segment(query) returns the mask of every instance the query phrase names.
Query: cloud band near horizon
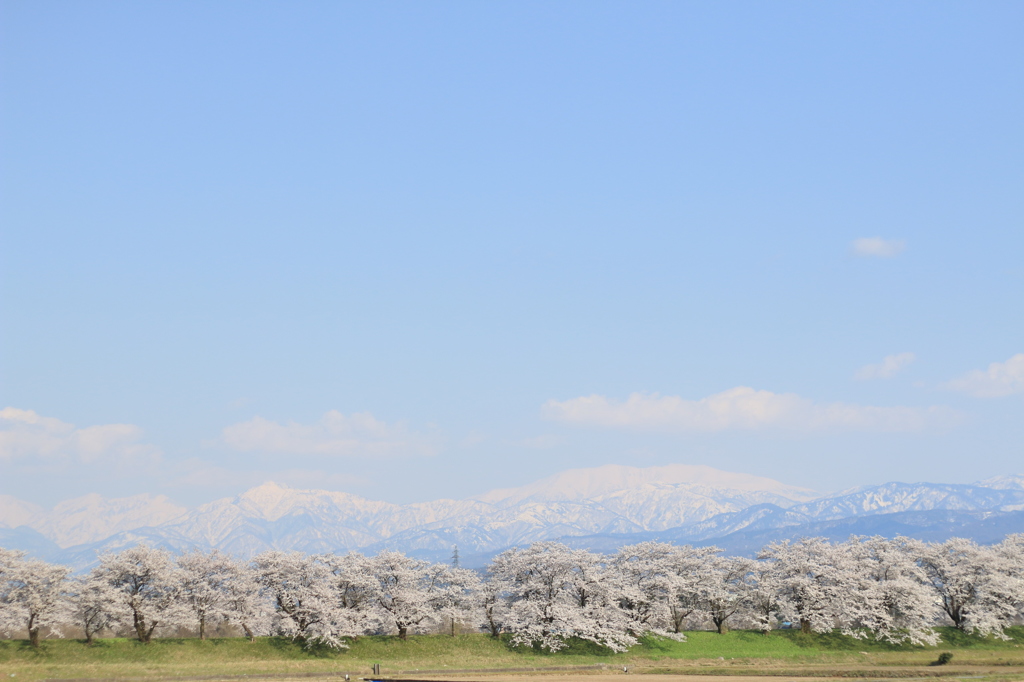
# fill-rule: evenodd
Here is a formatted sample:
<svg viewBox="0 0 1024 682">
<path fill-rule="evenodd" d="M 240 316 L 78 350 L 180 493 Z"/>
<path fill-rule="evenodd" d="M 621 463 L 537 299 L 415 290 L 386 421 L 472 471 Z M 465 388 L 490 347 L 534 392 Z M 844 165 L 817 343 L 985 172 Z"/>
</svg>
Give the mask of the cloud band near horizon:
<svg viewBox="0 0 1024 682">
<path fill-rule="evenodd" d="M 120 423 L 94 425 L 80 428 L 56 418 L 43 416 L 32 410 L 8 407 L 0 409 L 0 461 L 7 462 L 39 459 L 52 462 L 65 461 L 92 464 L 103 462 L 112 463 L 151 464 L 161 460 L 161 451 L 156 447 L 142 441 L 143 430 L 136 425 Z"/>
<path fill-rule="evenodd" d="M 332 409 L 311 425 L 290 421 L 283 424 L 257 416 L 248 421 L 234 424 L 223 429 L 220 441 L 231 449 L 242 452 L 261 452 L 300 455 L 352 456 L 433 455 L 439 450 L 434 435 L 411 431 L 402 424 L 389 424 L 376 418 L 369 411 L 347 415 Z"/>
<path fill-rule="evenodd" d="M 988 398 L 998 398 L 1024 392 L 1024 353 L 1017 353 L 1004 362 L 993 362 L 984 370 L 975 370 L 949 382 L 944 386 L 948 389 L 963 392 L 975 397 Z"/>
<path fill-rule="evenodd" d="M 563 401 L 549 400 L 542 408 L 542 415 L 549 419 L 569 424 L 648 431 L 691 432 L 718 432 L 730 430 L 775 430 L 796 432 L 848 431 L 907 432 L 946 428 L 960 421 L 960 414 L 948 407 L 934 406 L 922 408 L 900 406 L 886 407 L 838 403 L 817 403 L 792 393 L 777 393 L 740 386 L 697 400 L 655 394 L 633 393 L 624 401 L 616 401 L 601 395 L 583 396 Z"/>
</svg>

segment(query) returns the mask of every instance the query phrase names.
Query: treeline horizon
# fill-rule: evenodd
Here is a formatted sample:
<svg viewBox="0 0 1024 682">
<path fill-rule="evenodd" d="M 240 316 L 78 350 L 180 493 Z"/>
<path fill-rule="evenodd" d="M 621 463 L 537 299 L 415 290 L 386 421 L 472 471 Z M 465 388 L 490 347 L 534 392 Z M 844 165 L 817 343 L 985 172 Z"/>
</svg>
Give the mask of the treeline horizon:
<svg viewBox="0 0 1024 682">
<path fill-rule="evenodd" d="M 393 635 L 404 640 L 412 633 L 469 631 L 507 637 L 512 645 L 559 651 L 572 639 L 588 641 L 621 653 L 651 635 L 685 641 L 684 630 L 771 630 L 790 625 L 804 632 L 834 632 L 896 644 L 936 645 L 939 626 L 953 626 L 964 632 L 1006 639 L 1005 629 L 1024 621 L 1024 534 L 1012 534 L 996 545 L 983 546 L 962 537 L 934 543 L 905 538 L 853 537 L 843 543 L 813 538 L 767 544 L 754 559 L 724 556 L 719 548 L 642 541 L 606 555 L 547 541 L 499 553 L 482 572 L 459 567 L 457 547 L 451 563 L 432 563 L 387 550 L 376 555 L 267 551 L 243 562 L 217 550 L 193 550 L 176 555 L 144 545 L 100 556 L 98 565 L 84 575 L 73 575 L 69 567 L 28 558 L 24 552 L 0 548 L 0 633 L 7 637 L 23 632 L 36 648 L 45 634 L 61 638 L 72 629 L 82 632 L 88 645 L 103 633 L 129 635 L 146 644 L 161 634 L 189 629 L 205 640 L 212 629 L 233 628 L 248 637 L 284 636 L 307 644 L 343 648 L 362 635 Z"/>
</svg>

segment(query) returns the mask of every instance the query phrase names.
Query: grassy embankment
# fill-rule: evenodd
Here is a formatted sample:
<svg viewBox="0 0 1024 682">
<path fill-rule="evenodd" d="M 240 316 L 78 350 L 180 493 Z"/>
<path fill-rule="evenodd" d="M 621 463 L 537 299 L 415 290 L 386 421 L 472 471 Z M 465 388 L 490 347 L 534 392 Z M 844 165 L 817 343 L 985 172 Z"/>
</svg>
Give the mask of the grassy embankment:
<svg viewBox="0 0 1024 682">
<path fill-rule="evenodd" d="M 106 678 L 277 674 L 288 675 L 344 671 L 367 676 L 373 663 L 381 663 L 383 675 L 409 671 L 576 666 L 606 664 L 611 670 L 629 666 L 636 672 L 665 673 L 721 672 L 739 674 L 774 672 L 778 674 L 860 674 L 858 670 L 885 677 L 884 670 L 896 666 L 908 674 L 934 661 L 943 650 L 954 653 L 953 664 L 929 672 L 982 672 L 1003 679 L 1024 679 L 1012 676 L 1024 670 L 1024 628 L 1013 628 L 1011 642 L 970 637 L 951 629 L 944 631 L 944 642 L 937 647 L 895 646 L 836 635 L 803 635 L 794 631 L 776 631 L 767 637 L 755 632 L 736 631 L 723 635 L 707 632 L 688 632 L 688 641 L 649 640 L 623 654 L 614 654 L 584 642 L 556 654 L 514 648 L 482 635 L 461 635 L 454 638 L 442 635 L 417 636 L 403 642 L 394 637 L 362 637 L 347 650 L 305 649 L 298 643 L 280 638 L 262 638 L 252 644 L 246 639 L 159 639 L 146 646 L 129 639 L 101 639 L 91 647 L 78 640 L 47 640 L 35 651 L 24 640 L 0 641 L 0 675 L 13 681 L 52 678 Z M 965 669 L 965 665 L 985 670 Z"/>
</svg>

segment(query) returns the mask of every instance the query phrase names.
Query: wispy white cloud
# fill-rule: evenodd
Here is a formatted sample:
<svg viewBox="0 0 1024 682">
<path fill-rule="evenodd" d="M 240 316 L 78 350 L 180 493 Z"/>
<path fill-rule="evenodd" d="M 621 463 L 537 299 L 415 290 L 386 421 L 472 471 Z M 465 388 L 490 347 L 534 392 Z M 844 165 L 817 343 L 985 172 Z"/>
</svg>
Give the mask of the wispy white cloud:
<svg viewBox="0 0 1024 682">
<path fill-rule="evenodd" d="M 853 241 L 851 245 L 852 252 L 857 256 L 868 257 L 876 257 L 891 258 L 901 253 L 906 248 L 906 242 L 903 240 L 889 240 L 878 237 L 870 237 L 868 238 L 860 238 Z"/>
<path fill-rule="evenodd" d="M 792 393 L 781 394 L 745 387 L 738 387 L 698 400 L 688 400 L 678 396 L 633 393 L 623 402 L 617 402 L 599 394 L 562 401 L 549 400 L 543 407 L 543 414 L 550 419 L 574 424 L 658 431 L 707 432 L 734 430 L 777 429 L 799 432 L 839 430 L 881 431 L 886 432 L 917 431 L 946 426 L 957 421 L 959 415 L 949 408 L 878 407 L 840 403 L 819 404 Z"/>
<path fill-rule="evenodd" d="M 115 424 L 95 425 L 79 429 L 73 425 L 51 417 L 45 417 L 31 410 L 8 407 L 0 410 L 0 460 L 11 461 L 30 458 L 40 460 L 76 460 L 83 463 L 94 463 L 99 461 L 139 464 L 150 464 L 160 460 L 160 451 L 155 446 L 141 442 L 143 431 L 137 426 L 129 424 Z"/>
<path fill-rule="evenodd" d="M 945 387 L 950 389 L 964 392 L 977 397 L 1003 397 L 1017 393 L 1024 392 L 1024 352 L 1010 357 L 1006 362 L 992 362 L 986 370 L 974 370 L 961 377 L 947 383 Z"/>
<path fill-rule="evenodd" d="M 889 378 L 913 362 L 916 358 L 915 354 L 911 352 L 907 352 L 898 354 L 885 356 L 880 364 L 869 364 L 860 368 L 855 375 L 857 380 L 885 379 Z"/>
<path fill-rule="evenodd" d="M 332 410 L 311 425 L 292 421 L 282 424 L 258 416 L 248 421 L 235 424 L 223 429 L 221 440 L 226 446 L 241 452 L 262 452 L 301 455 L 352 456 L 431 455 L 437 452 L 437 439 L 433 435 L 411 431 L 399 423 L 388 424 L 377 419 L 369 412 L 355 413 L 348 415 Z"/>
</svg>

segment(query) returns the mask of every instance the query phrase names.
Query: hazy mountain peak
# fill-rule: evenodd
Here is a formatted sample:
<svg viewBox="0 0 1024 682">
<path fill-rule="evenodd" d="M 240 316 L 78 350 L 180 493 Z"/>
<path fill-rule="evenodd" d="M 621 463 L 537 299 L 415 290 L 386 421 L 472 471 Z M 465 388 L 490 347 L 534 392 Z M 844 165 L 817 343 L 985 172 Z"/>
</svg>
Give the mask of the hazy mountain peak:
<svg viewBox="0 0 1024 682">
<path fill-rule="evenodd" d="M 747 474 L 728 472 L 702 465 L 672 464 L 645 468 L 608 464 L 600 467 L 568 470 L 518 488 L 497 489 L 473 498 L 494 504 L 511 504 L 525 500 L 554 501 L 594 499 L 619 491 L 651 484 L 686 485 L 751 492 L 767 492 L 797 501 L 809 500 L 818 496 L 814 491 L 784 484 L 772 479 Z"/>
<path fill-rule="evenodd" d="M 38 505 L 24 501 L 9 495 L 0 495 L 0 527 L 13 528 L 38 522 L 43 518 L 46 513 L 45 509 Z"/>
<path fill-rule="evenodd" d="M 188 509 L 175 503 L 165 496 L 144 494 L 121 498 L 107 498 L 95 493 L 86 495 L 61 502 L 43 519 L 31 526 L 62 547 L 100 540 L 120 532 L 147 526 L 156 526 L 173 520 L 187 513 Z"/>
<path fill-rule="evenodd" d="M 978 482 L 974 485 L 995 489 L 1004 490 L 1024 490 L 1024 475 L 1020 474 L 1010 474 L 995 476 Z"/>
<path fill-rule="evenodd" d="M 245 491 L 239 495 L 239 499 L 268 502 L 274 500 L 278 500 L 296 493 L 304 492 L 273 481 L 267 481 L 259 485 Z"/>
<path fill-rule="evenodd" d="M 308 500 L 313 491 L 298 490 L 272 481 L 267 481 L 260 485 L 242 492 L 234 502 L 248 513 L 273 521 Z"/>
<path fill-rule="evenodd" d="M 350 493 L 332 491 L 296 489 L 272 481 L 268 481 L 243 493 L 236 498 L 234 503 L 245 512 L 267 520 L 273 521 L 285 516 L 312 511 L 321 511 L 326 508 L 349 509 L 398 509 L 397 505 L 384 502 L 372 501 Z"/>
</svg>

